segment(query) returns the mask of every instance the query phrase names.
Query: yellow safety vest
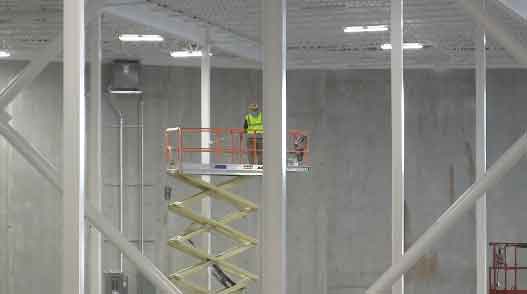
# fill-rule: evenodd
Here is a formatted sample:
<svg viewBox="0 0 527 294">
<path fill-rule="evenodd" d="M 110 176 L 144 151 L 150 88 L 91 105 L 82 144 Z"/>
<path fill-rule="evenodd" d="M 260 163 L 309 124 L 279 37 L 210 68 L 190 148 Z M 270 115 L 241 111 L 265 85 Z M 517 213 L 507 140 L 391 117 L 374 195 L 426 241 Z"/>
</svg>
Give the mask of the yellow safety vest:
<svg viewBox="0 0 527 294">
<path fill-rule="evenodd" d="M 263 117 L 261 112 L 259 112 L 257 116 L 252 116 L 254 115 L 248 114 L 246 115 L 245 119 L 247 122 L 248 127 L 247 128 L 247 133 L 250 134 L 261 134 L 264 132 L 263 125 Z"/>
</svg>

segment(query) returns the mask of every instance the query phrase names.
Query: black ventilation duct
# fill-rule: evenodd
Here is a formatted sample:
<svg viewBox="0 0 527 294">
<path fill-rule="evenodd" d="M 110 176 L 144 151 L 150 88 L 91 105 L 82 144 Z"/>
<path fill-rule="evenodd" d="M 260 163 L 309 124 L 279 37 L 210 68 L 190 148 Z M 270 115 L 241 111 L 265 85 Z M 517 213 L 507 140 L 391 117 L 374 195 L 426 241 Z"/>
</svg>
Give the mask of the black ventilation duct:
<svg viewBox="0 0 527 294">
<path fill-rule="evenodd" d="M 114 60 L 112 64 L 112 81 L 109 89 L 111 93 L 122 94 L 141 94 L 142 92 L 140 83 L 141 81 L 141 63 L 137 60 Z"/>
</svg>

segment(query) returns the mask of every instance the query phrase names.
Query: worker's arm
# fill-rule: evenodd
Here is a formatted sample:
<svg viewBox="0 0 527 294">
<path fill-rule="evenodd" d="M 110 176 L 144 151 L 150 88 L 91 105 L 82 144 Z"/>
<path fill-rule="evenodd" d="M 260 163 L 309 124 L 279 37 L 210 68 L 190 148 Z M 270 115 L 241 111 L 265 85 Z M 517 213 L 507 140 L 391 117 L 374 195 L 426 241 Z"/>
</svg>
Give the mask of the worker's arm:
<svg viewBox="0 0 527 294">
<path fill-rule="evenodd" d="M 248 125 L 248 123 L 246 119 L 244 121 L 244 129 L 245 133 L 247 133 Z"/>
</svg>

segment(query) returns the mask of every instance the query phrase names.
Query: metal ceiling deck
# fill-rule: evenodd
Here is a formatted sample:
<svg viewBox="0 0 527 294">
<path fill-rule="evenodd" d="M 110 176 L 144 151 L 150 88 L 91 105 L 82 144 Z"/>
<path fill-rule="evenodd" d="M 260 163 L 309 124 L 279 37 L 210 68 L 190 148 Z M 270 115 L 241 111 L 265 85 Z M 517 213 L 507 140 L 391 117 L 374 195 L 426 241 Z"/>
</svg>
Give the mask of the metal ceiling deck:
<svg viewBox="0 0 527 294">
<path fill-rule="evenodd" d="M 257 67 L 259 62 L 249 59 L 258 55 L 260 35 L 260 0 L 108 0 L 105 6 L 122 12 L 120 16 L 105 12 L 103 24 L 104 58 L 140 58 L 147 64 L 199 65 L 199 60 L 176 60 L 169 57 L 168 51 L 184 47 L 191 39 L 172 24 L 176 21 L 195 30 L 208 28 L 212 35 L 216 66 L 230 67 Z M 387 68 L 389 64 L 389 52 L 378 49 L 380 45 L 389 41 L 389 32 L 347 34 L 342 31 L 343 26 L 389 24 L 389 0 L 288 0 L 288 64 L 290 68 L 315 68 L 334 69 L 357 68 Z M 475 26 L 458 5 L 458 0 L 406 0 L 405 5 L 405 39 L 409 42 L 423 42 L 427 48 L 417 51 L 406 51 L 405 62 L 406 67 L 461 68 L 474 67 L 474 34 Z M 55 0 L 8 0 L 0 2 L 0 45 L 13 51 L 13 58 L 24 59 L 34 55 L 57 35 L 61 29 L 62 2 Z M 527 45 L 527 20 L 501 2 L 510 0 L 488 0 L 488 11 L 510 29 L 521 42 Z M 159 44 L 123 44 L 115 37 L 122 32 L 147 33 L 162 33 L 167 40 Z M 490 67 L 517 67 L 515 63 L 504 50 L 490 39 L 488 46 L 488 62 Z M 150 25 L 152 18 L 156 18 L 156 25 Z M 122 17 L 126 10 L 131 17 Z"/>
</svg>

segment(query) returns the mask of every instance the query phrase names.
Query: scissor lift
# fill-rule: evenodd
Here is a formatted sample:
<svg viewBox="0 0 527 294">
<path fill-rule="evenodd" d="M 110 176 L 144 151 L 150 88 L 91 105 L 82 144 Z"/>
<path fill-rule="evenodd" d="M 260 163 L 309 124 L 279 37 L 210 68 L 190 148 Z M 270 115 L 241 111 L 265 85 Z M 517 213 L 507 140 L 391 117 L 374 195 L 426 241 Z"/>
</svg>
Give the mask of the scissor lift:
<svg viewBox="0 0 527 294">
<path fill-rule="evenodd" d="M 527 281 L 520 273 L 527 271 L 527 266 L 521 264 L 521 256 L 527 254 L 527 243 L 503 242 L 494 242 L 490 244 L 492 259 L 492 264 L 489 268 L 489 294 L 527 294 Z"/>
<path fill-rule="evenodd" d="M 246 143 L 256 141 L 242 129 L 229 129 L 181 128 L 168 128 L 165 133 L 165 152 L 168 174 L 189 185 L 200 190 L 200 192 L 169 204 L 169 210 L 193 222 L 183 233 L 170 239 L 168 245 L 196 259 L 197 263 L 179 270 L 169 276 L 172 282 L 195 293 L 213 294 L 239 293 L 248 288 L 249 284 L 258 280 L 258 275 L 241 268 L 228 260 L 259 245 L 257 239 L 232 227 L 232 223 L 243 219 L 258 211 L 257 204 L 229 190 L 238 185 L 245 179 L 251 176 L 263 176 L 263 165 L 248 162 L 248 157 L 262 152 L 256 143 Z M 311 168 L 309 162 L 309 137 L 305 132 L 291 129 L 288 133 L 288 172 L 308 172 Z M 190 209 L 190 204 L 205 198 L 205 197 L 224 202 L 235 208 L 235 212 L 216 219 L 206 217 Z M 191 239 L 208 232 L 222 235 L 233 241 L 236 245 L 218 254 L 209 254 L 206 249 L 198 248 Z M 218 290 L 209 291 L 206 286 L 201 286 L 189 278 L 196 273 L 205 271 L 210 267 L 218 282 L 225 288 Z M 201 179 L 200 175 L 219 176 L 231 177 L 217 185 Z M 200 163 L 201 153 L 210 153 L 212 158 L 210 165 Z M 210 146 L 204 148 L 200 146 L 202 134 L 207 134 L 211 140 Z M 299 141 L 304 142 L 299 146 Z"/>
</svg>

